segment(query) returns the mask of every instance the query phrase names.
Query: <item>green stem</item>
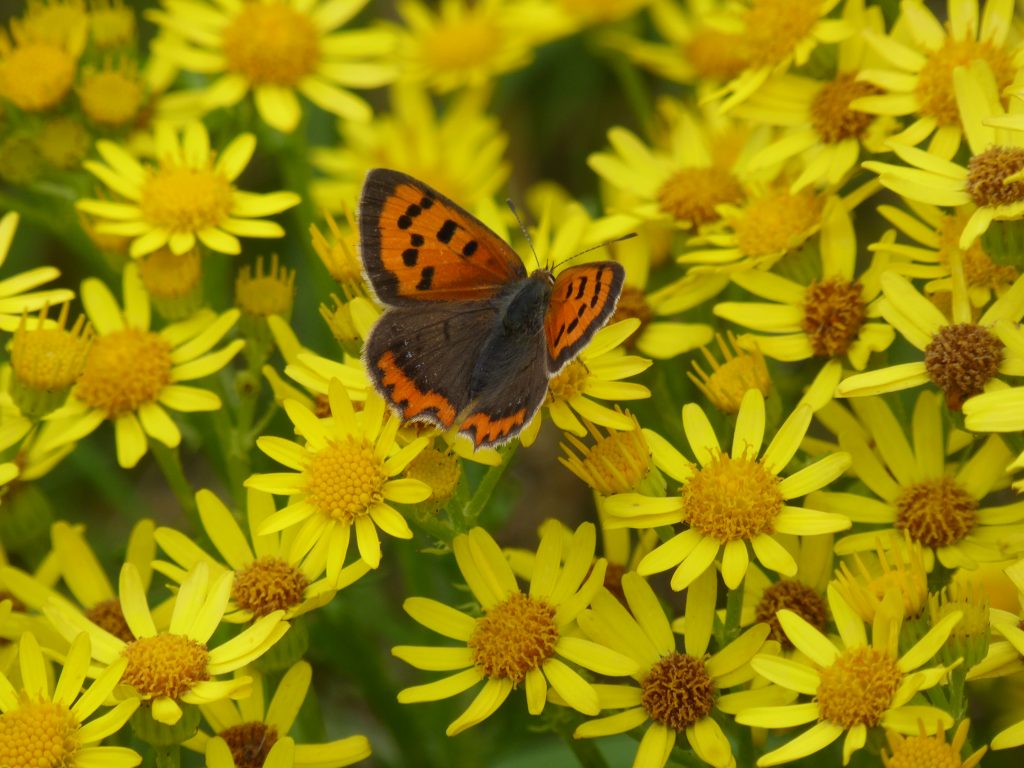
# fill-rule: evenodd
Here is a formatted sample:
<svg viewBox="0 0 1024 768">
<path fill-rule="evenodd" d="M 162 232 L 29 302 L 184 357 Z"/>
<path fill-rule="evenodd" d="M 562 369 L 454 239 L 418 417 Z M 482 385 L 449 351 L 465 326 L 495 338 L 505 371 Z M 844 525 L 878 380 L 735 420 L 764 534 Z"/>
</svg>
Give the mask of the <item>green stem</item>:
<svg viewBox="0 0 1024 768">
<path fill-rule="evenodd" d="M 738 636 L 740 632 L 741 615 L 744 589 L 740 588 L 728 591 L 726 603 L 725 634 L 725 643 L 730 642 Z"/>
<path fill-rule="evenodd" d="M 455 520 L 456 533 L 467 531 L 477 524 L 478 519 L 494 492 L 499 482 L 509 465 L 516 451 L 518 444 L 514 442 L 504 451 L 500 464 L 489 468 L 475 490 L 469 502 L 462 508 L 460 518 Z"/>
<path fill-rule="evenodd" d="M 579 739 L 573 738 L 572 733 L 559 729 L 563 739 L 583 768 L 608 768 L 609 764 L 592 739 Z"/>
<path fill-rule="evenodd" d="M 178 448 L 169 448 L 158 441 L 150 440 L 150 446 L 151 450 L 172 491 L 177 499 L 184 513 L 194 526 L 197 532 L 202 530 L 195 499 L 195 491 L 184 472 Z"/>
<path fill-rule="evenodd" d="M 181 762 L 180 745 L 163 745 L 161 746 L 154 746 L 155 762 L 156 768 L 180 768 Z"/>
</svg>

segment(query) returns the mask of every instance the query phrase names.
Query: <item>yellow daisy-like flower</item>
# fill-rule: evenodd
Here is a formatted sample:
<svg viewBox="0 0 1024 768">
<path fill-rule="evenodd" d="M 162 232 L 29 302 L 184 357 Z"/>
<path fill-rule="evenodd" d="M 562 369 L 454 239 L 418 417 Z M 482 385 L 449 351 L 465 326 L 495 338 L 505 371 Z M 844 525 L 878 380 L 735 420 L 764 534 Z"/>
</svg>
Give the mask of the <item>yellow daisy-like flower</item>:
<svg viewBox="0 0 1024 768">
<path fill-rule="evenodd" d="M 160 51 L 183 71 L 199 73 L 217 78 L 197 94 L 187 93 L 186 97 L 199 97 L 207 109 L 233 107 L 251 91 L 259 117 L 270 126 L 287 134 L 296 130 L 302 115 L 298 93 L 317 106 L 348 121 L 368 121 L 373 114 L 370 105 L 348 89 L 376 88 L 394 81 L 398 73 L 392 61 L 397 39 L 390 31 L 380 28 L 342 30 L 366 5 L 369 0 L 259 0 L 252 2 L 214 0 L 162 0 L 163 9 L 147 15 L 161 27 L 173 33 Z"/>
<path fill-rule="evenodd" d="M 759 459 L 765 431 L 765 397 L 757 390 L 747 391 L 737 416 L 731 452 L 723 452 L 708 418 L 698 405 L 690 403 L 683 407 L 683 427 L 698 464 L 690 463 L 665 438 L 645 429 L 656 465 L 666 474 L 682 484 L 681 494 L 660 498 L 631 493 L 608 497 L 605 510 L 617 520 L 609 524 L 640 528 L 683 523 L 688 527 L 658 547 L 639 563 L 637 573 L 647 575 L 675 568 L 670 587 L 681 591 L 711 569 L 722 552 L 721 573 L 728 589 L 736 589 L 745 578 L 750 560 L 748 546 L 764 567 L 790 577 L 796 573 L 797 561 L 775 538 L 776 534 L 813 535 L 844 530 L 851 524 L 847 516 L 786 504 L 832 482 L 850 466 L 850 454 L 839 452 L 825 457 L 785 478 L 780 475 L 797 452 L 814 413 L 811 405 L 802 402 L 784 422 Z"/>
<path fill-rule="evenodd" d="M 957 253 L 961 261 L 971 306 L 980 308 L 1007 291 L 1021 274 L 1015 266 L 995 263 L 979 238 L 964 250 L 959 244 L 960 236 L 970 218 L 970 212 L 963 207 L 947 213 L 937 206 L 907 200 L 908 212 L 895 206 L 881 205 L 877 210 L 887 221 L 912 240 L 913 244 L 884 241 L 870 245 L 869 250 L 895 256 L 901 261 L 892 261 L 888 267 L 908 277 L 929 279 L 924 288 L 927 293 L 951 293 L 953 283 L 951 267 L 951 254 Z"/>
<path fill-rule="evenodd" d="M 765 137 L 730 118 L 717 115 L 710 111 L 696 112 L 668 102 L 662 102 L 662 113 L 667 123 L 664 148 L 650 147 L 625 127 L 614 127 L 607 133 L 611 150 L 592 154 L 587 160 L 591 169 L 622 195 L 623 199 L 611 207 L 612 213 L 623 217 L 623 232 L 641 222 L 660 222 L 679 229 L 696 230 L 720 219 L 719 206 L 726 204 L 739 205 L 747 198 L 743 182 L 753 178 L 746 173 L 746 162 L 753 153 L 763 145 Z"/>
<path fill-rule="evenodd" d="M 715 96 L 725 96 L 719 107 L 724 112 L 743 102 L 761 87 L 771 75 L 783 73 L 793 67 L 805 64 L 819 45 L 839 42 L 853 35 L 856 30 L 846 19 L 827 18 L 840 0 L 750 0 L 727 9 L 720 22 L 721 29 L 740 34 L 739 43 L 747 65 L 740 74 L 725 85 Z"/>
<path fill-rule="evenodd" d="M 44 656 L 34 635 L 25 632 L 19 643 L 20 686 L 16 688 L 8 676 L 0 672 L 0 766 L 62 766 L 118 768 L 131 768 L 140 764 L 142 759 L 138 753 L 126 747 L 100 746 L 102 741 L 120 730 L 139 706 L 138 698 L 122 701 L 101 716 L 91 718 L 112 693 L 128 662 L 124 658 L 113 661 L 87 689 L 81 690 L 90 666 L 90 637 L 85 634 L 78 635 L 72 643 L 55 686 L 51 684 Z"/>
<path fill-rule="evenodd" d="M 77 209 L 95 218 L 94 228 L 101 234 L 131 237 L 130 254 L 135 259 L 167 245 L 174 254 L 184 254 L 196 245 L 197 240 L 213 251 L 233 255 L 241 252 L 239 237 L 280 238 L 285 231 L 276 223 L 262 218 L 286 210 L 298 204 L 300 197 L 290 190 L 260 194 L 241 191 L 233 185 L 250 161 L 256 146 L 256 138 L 248 133 L 239 135 L 218 155 L 211 151 L 209 135 L 203 123 L 191 122 L 185 126 L 180 139 L 177 130 L 164 123 L 158 123 L 154 131 L 156 165 L 141 163 L 118 144 L 103 139 L 95 146 L 104 161 L 87 161 L 83 166 L 125 201 L 86 199 L 76 202 Z"/>
<path fill-rule="evenodd" d="M 806 656 L 808 663 L 780 657 L 756 656 L 751 663 L 755 671 L 782 688 L 813 697 L 813 701 L 777 706 L 755 707 L 739 711 L 736 720 L 743 725 L 767 728 L 789 728 L 813 722 L 814 726 L 758 759 L 757 766 L 779 765 L 820 751 L 846 733 L 843 745 L 843 765 L 848 764 L 852 754 L 864 746 L 870 729 L 879 725 L 904 734 L 917 734 L 919 719 L 924 719 L 932 731 L 953 726 L 951 715 L 936 707 L 909 703 L 919 691 L 933 687 L 945 679 L 949 669 L 942 666 L 919 669 L 936 655 L 963 614 L 952 612 L 929 629 L 923 637 L 901 655 L 898 650 L 903 613 L 894 607 L 873 622 L 870 641 L 863 622 L 834 588 L 828 588 L 828 602 L 842 646 L 789 610 L 779 611 L 778 618 L 790 641 Z M 890 591 L 889 602 L 894 605 L 899 602 L 898 594 Z"/>
<path fill-rule="evenodd" d="M 190 319 L 155 332 L 150 330 L 150 304 L 134 264 L 129 264 L 123 275 L 124 309 L 118 307 L 115 297 L 102 281 L 91 277 L 82 283 L 82 302 L 96 333 L 83 370 L 65 406 L 51 413 L 39 439 L 39 448 L 53 448 L 83 439 L 108 420 L 114 424 L 119 466 L 133 468 L 148 450 L 147 436 L 173 448 L 181 442 L 181 431 L 166 411 L 191 412 L 215 411 L 221 407 L 221 399 L 210 391 L 181 383 L 212 375 L 228 364 L 245 344 L 239 339 L 213 350 L 235 324 L 240 313 L 233 309 L 219 316 L 205 310 Z"/>
<path fill-rule="evenodd" d="M 836 73 L 832 79 L 822 80 L 794 74 L 786 74 L 770 79 L 733 112 L 735 116 L 783 129 L 774 141 L 752 158 L 749 167 L 752 172 L 798 158 L 803 168 L 791 186 L 792 193 L 810 185 L 835 188 L 845 181 L 856 166 L 862 148 L 870 152 L 886 152 L 883 140 L 895 123 L 851 108 L 851 102 L 864 96 L 881 93 L 877 87 L 857 78 L 859 71 L 875 62 L 859 33 L 837 45 Z M 885 26 L 881 8 L 877 6 L 865 9 L 863 0 L 852 0 L 845 3 L 841 17 L 857 30 L 883 31 Z"/>
<path fill-rule="evenodd" d="M 10 277 L 0 280 L 0 330 L 14 333 L 20 325 L 22 316 L 25 312 L 34 312 L 48 305 L 52 306 L 70 301 L 74 296 L 73 292 L 67 289 L 54 289 L 35 291 L 38 286 L 50 282 L 60 276 L 60 272 L 57 268 L 49 266 L 40 266 Z M 18 213 L 11 211 L 0 217 L 0 268 L 7 259 L 20 218 Z"/>
<path fill-rule="evenodd" d="M 491 89 L 482 88 L 460 91 L 440 113 L 423 84 L 401 83 L 390 89 L 390 111 L 377 116 L 369 123 L 343 122 L 339 127 L 342 139 L 338 146 L 314 148 L 309 155 L 313 164 L 327 176 L 313 180 L 311 192 L 319 206 L 331 212 L 355 203 L 367 172 L 374 167 L 396 168 L 420 179 L 470 210 L 474 209 L 482 200 L 493 198 L 507 183 L 510 167 L 505 157 L 508 139 L 497 118 L 487 112 Z"/>
<path fill-rule="evenodd" d="M 663 768 L 681 736 L 702 761 L 717 768 L 736 766 L 730 742 L 712 715 L 733 714 L 765 699 L 758 691 L 722 693 L 723 689 L 747 683 L 755 676 L 748 662 L 761 651 L 769 632 L 767 625 L 759 624 L 709 656 L 710 623 L 686 633 L 683 650 L 677 649 L 677 641 L 657 596 L 644 579 L 632 572 L 621 577 L 625 605 L 606 589 L 595 595 L 592 608 L 579 616 L 580 629 L 593 640 L 636 661 L 633 684 L 600 683 L 595 686 L 603 709 L 622 710 L 577 726 L 573 738 L 592 738 L 622 733 L 645 726 L 633 765 L 648 768 Z"/>
<path fill-rule="evenodd" d="M 286 401 L 283 406 L 305 445 L 272 435 L 258 438 L 257 447 L 293 472 L 255 474 L 246 481 L 246 487 L 291 497 L 289 505 L 268 516 L 254 533 L 264 535 L 296 527 L 289 549 L 289 559 L 297 561 L 312 550 L 313 562 L 327 562 L 329 581 L 336 582 L 349 549 L 350 537 L 354 528 L 360 558 L 373 569 L 380 564 L 381 552 L 378 528 L 393 537 L 408 539 L 413 535 L 404 517 L 390 503 L 417 503 L 430 497 L 430 487 L 418 480 L 398 477 L 429 441 L 420 437 L 397 451 L 395 440 L 400 423 L 379 397 L 369 396 L 362 410 L 357 414 L 341 382 L 332 379 L 329 392 L 330 416 L 322 422 L 314 412 L 294 401 Z"/>
<path fill-rule="evenodd" d="M 538 31 L 523 27 L 509 11 L 515 0 L 482 0 L 473 4 L 463 0 L 442 0 L 436 12 L 421 0 L 399 0 L 397 9 L 406 26 L 400 29 L 397 48 L 403 80 L 424 83 L 442 93 L 465 87 L 481 87 L 498 75 L 521 68 L 531 61 Z"/>
<path fill-rule="evenodd" d="M 586 29 L 601 25 L 612 26 L 614 22 L 621 21 L 635 15 L 651 4 L 652 0 L 553 0 L 519 0 L 510 7 L 510 12 L 519 24 L 528 29 L 541 41 L 548 41 L 574 34 Z"/>
<path fill-rule="evenodd" d="M 280 680 L 269 703 L 265 706 L 266 684 L 262 675 L 254 670 L 253 695 L 236 702 L 227 701 L 199 706 L 203 716 L 213 731 L 213 736 L 202 731 L 182 744 L 187 748 L 205 754 L 207 768 L 247 768 L 252 765 L 255 755 L 261 768 L 342 768 L 369 757 L 371 753 L 370 743 L 365 736 L 357 735 L 321 744 L 297 744 L 289 734 L 307 694 L 312 678 L 312 667 L 302 660 L 291 667 Z"/>
<path fill-rule="evenodd" d="M 443 647 L 421 646 L 396 646 L 393 655 L 420 669 L 455 673 L 435 682 L 403 689 L 398 696 L 401 703 L 427 702 L 451 697 L 485 681 L 472 703 L 445 731 L 450 737 L 485 720 L 502 705 L 514 688 L 524 684 L 529 714 L 540 715 L 549 696 L 549 685 L 564 704 L 588 715 L 597 715 L 601 706 L 595 687 L 565 663 L 564 659 L 603 675 L 634 675 L 637 663 L 621 653 L 579 637 L 571 631 L 578 616 L 601 587 L 605 569 L 604 560 L 594 561 L 596 530 L 592 523 L 581 524 L 565 551 L 563 538 L 558 530 L 549 530 L 540 542 L 528 595 L 520 590 L 512 570 L 495 540 L 481 527 L 456 537 L 452 545 L 458 566 L 483 614 L 474 616 L 429 598 L 407 598 L 403 608 L 419 623 L 464 645 Z"/>
<path fill-rule="evenodd" d="M 768 357 L 788 362 L 824 357 L 829 358 L 846 357 L 853 368 L 863 371 L 871 354 L 888 348 L 896 336 L 893 328 L 879 319 L 880 311 L 876 301 L 881 288 L 877 269 L 870 269 L 859 277 L 855 276 L 857 257 L 856 235 L 849 213 L 844 205 L 838 204 L 826 215 L 819 241 L 821 264 L 820 276 L 805 285 L 777 274 L 758 270 L 741 271 L 731 274 L 732 281 L 753 294 L 776 302 L 719 302 L 713 307 L 715 315 L 762 333 L 744 335 L 739 341 L 741 348 L 755 347 Z"/>
<path fill-rule="evenodd" d="M 959 247 L 965 250 L 996 221 L 1018 220 L 1024 217 L 1024 185 L 1017 179 L 1024 169 L 1024 101 L 1014 98 L 1007 113 L 1000 100 L 1000 91 L 996 78 L 983 60 L 969 67 L 957 67 L 952 73 L 957 105 L 970 152 L 970 159 L 964 165 L 949 159 L 936 150 L 926 151 L 894 139 L 888 145 L 906 165 L 872 162 L 863 163 L 864 167 L 879 174 L 879 183 L 909 200 L 945 207 L 965 207 L 972 212 L 960 234 Z"/>
<path fill-rule="evenodd" d="M 912 116 L 912 123 L 895 138 L 903 144 L 918 145 L 930 137 L 929 152 L 941 160 L 953 157 L 960 145 L 962 133 L 971 133 L 966 124 L 972 119 L 959 112 L 955 70 L 983 61 L 994 74 L 997 95 L 1020 80 L 1020 71 L 1014 60 L 1018 35 L 1013 32 L 1013 0 L 987 0 L 981 13 L 982 2 L 947 1 L 945 21 L 940 21 L 922 0 L 903 0 L 900 4 L 900 16 L 888 37 L 876 30 L 865 30 L 865 40 L 890 67 L 867 69 L 860 74 L 860 79 L 881 88 L 885 93 L 860 98 L 853 105 L 855 109 L 871 114 L 899 117 Z"/>
<path fill-rule="evenodd" d="M 173 562 L 155 561 L 153 568 L 180 585 L 199 562 L 205 562 L 215 577 L 227 570 L 234 572 L 231 595 L 224 619 L 233 623 L 246 623 L 281 609 L 288 620 L 326 605 L 337 592 L 366 574 L 370 568 L 360 560 L 346 567 L 326 561 L 327 547 L 321 547 L 296 560 L 290 557 L 291 539 L 298 531 L 292 527 L 282 534 L 257 534 L 264 521 L 277 511 L 271 495 L 249 488 L 247 494 L 247 535 L 221 500 L 209 490 L 203 489 L 196 493 L 198 513 L 208 536 L 222 559 L 215 559 L 184 533 L 175 528 L 161 527 L 155 531 L 156 542 Z M 321 578 L 326 571 L 335 578 Z"/>
<path fill-rule="evenodd" d="M 975 322 L 958 254 L 952 254 L 952 322 L 905 278 L 889 270 L 881 276 L 881 285 L 884 298 L 879 301 L 880 315 L 912 345 L 923 353 L 923 360 L 895 365 L 851 376 L 843 380 L 836 389 L 835 397 L 856 397 L 897 391 L 931 382 L 943 390 L 948 408 L 958 411 L 974 396 L 1000 386 L 1000 375 L 1024 375 L 1024 333 L 1016 324 L 1024 314 L 1024 278 L 1018 278 L 1014 285 L 987 308 Z"/>
<path fill-rule="evenodd" d="M 290 625 L 283 620 L 283 610 L 263 616 L 233 638 L 212 649 L 207 644 L 221 623 L 230 597 L 233 573 L 224 573 L 211 582 L 207 566 L 200 562 L 179 588 L 168 630 L 158 630 L 148 606 L 140 574 L 133 564 L 125 562 L 120 573 L 119 592 L 122 613 L 133 637 L 127 641 L 117 638 L 79 613 L 56 601 L 44 605 L 44 613 L 68 640 L 86 631 L 92 642 L 92 658 L 105 668 L 127 661 L 119 681 L 131 691 L 131 697 L 142 699 L 150 707 L 154 721 L 170 725 L 177 723 L 182 716 L 181 704 L 206 704 L 230 698 L 244 698 L 251 693 L 251 678 L 247 676 L 219 679 L 214 678 L 239 669 L 263 655 L 288 631 Z"/>
<path fill-rule="evenodd" d="M 873 526 L 871 530 L 845 536 L 835 545 L 838 554 L 874 550 L 878 541 L 887 548 L 903 546 L 904 531 L 922 546 L 926 570 L 932 571 L 936 557 L 946 568 L 976 568 L 978 563 L 1004 560 L 1024 548 L 1024 502 L 994 506 L 982 504 L 987 495 L 1006 479 L 1004 468 L 1012 456 L 1000 438 L 991 436 L 955 471 L 946 467 L 942 401 L 938 393 L 922 392 L 917 398 L 912 417 L 912 444 L 892 411 L 881 398 L 861 398 L 851 403 L 865 431 L 845 430 L 839 435 L 840 446 L 853 457 L 852 471 L 876 498 L 859 493 L 823 492 L 813 494 L 807 501 L 821 508 L 849 517 L 855 522 Z"/>
<path fill-rule="evenodd" d="M 881 755 L 884 768 L 907 768 L 918 765 L 941 765 L 950 768 L 975 768 L 989 749 L 983 745 L 964 760 L 961 753 L 968 737 L 970 721 L 965 719 L 958 725 L 951 741 L 946 742 L 946 728 L 938 727 L 932 736 L 927 733 L 923 721 L 919 721 L 919 731 L 916 735 L 907 736 L 891 730 L 886 732 L 886 738 L 891 754 L 883 748 Z"/>
<path fill-rule="evenodd" d="M 61 3 L 62 8 L 72 11 L 62 21 L 56 18 L 59 14 L 46 13 L 46 6 L 31 7 L 22 18 L 11 19 L 10 34 L 0 28 L 0 97 L 8 101 L 20 110 L 32 113 L 44 112 L 58 106 L 70 91 L 74 83 L 78 61 L 86 45 L 88 37 L 87 19 L 83 8 Z"/>
</svg>

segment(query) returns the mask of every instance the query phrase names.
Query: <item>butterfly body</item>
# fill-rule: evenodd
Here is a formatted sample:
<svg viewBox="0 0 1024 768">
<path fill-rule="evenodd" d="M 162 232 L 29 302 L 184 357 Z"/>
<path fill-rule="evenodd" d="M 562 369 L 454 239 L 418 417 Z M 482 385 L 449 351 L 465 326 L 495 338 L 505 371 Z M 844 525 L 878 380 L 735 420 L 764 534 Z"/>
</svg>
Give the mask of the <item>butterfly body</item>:
<svg viewBox="0 0 1024 768">
<path fill-rule="evenodd" d="M 367 338 L 363 361 L 377 390 L 404 421 L 425 421 L 446 429 L 456 426 L 479 447 L 502 444 L 528 425 L 545 398 L 548 379 L 573 359 L 613 312 L 624 278 L 622 267 L 614 262 L 600 262 L 567 269 L 556 278 L 549 270 L 539 269 L 529 274 L 512 248 L 476 218 L 422 182 L 393 170 L 377 169 L 368 173 L 359 207 L 360 249 L 367 279 L 386 310 Z"/>
</svg>

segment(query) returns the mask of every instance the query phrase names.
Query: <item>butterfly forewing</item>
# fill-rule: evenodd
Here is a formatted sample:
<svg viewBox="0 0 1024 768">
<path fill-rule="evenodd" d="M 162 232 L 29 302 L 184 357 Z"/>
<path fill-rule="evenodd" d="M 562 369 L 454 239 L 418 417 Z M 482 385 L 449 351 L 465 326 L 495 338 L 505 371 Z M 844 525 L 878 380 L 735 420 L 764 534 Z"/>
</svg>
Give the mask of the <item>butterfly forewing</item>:
<svg viewBox="0 0 1024 768">
<path fill-rule="evenodd" d="M 624 269 L 619 263 L 603 261 L 568 268 L 559 274 L 555 282 L 545 319 L 545 334 L 547 342 L 548 370 L 551 375 L 557 372 L 576 356 L 612 315 L 620 295 L 624 279 Z"/>
<path fill-rule="evenodd" d="M 359 207 L 360 250 L 368 279 L 382 304 L 401 305 L 422 302 L 449 302 L 478 300 L 493 296 L 507 283 L 526 277 L 526 271 L 517 254 L 496 234 L 472 215 L 429 186 L 405 174 L 390 169 L 373 169 L 367 175 Z"/>
</svg>

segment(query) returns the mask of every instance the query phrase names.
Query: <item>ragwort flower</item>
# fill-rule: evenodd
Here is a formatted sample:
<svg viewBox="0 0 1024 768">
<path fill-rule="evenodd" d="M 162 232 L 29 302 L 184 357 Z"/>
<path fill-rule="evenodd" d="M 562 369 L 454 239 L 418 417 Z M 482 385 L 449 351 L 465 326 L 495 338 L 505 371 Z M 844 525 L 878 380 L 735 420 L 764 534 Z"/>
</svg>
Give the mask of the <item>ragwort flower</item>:
<svg viewBox="0 0 1024 768">
<path fill-rule="evenodd" d="M 50 289 L 42 291 L 33 291 L 39 286 L 58 278 L 61 272 L 53 266 L 40 266 L 13 276 L 0 280 L 0 330 L 14 332 L 18 328 L 23 313 L 36 311 L 47 305 L 55 305 L 70 301 L 75 295 L 68 289 Z M 11 211 L 4 214 L 0 220 L 0 267 L 6 261 L 20 218 L 18 213 Z"/>
<path fill-rule="evenodd" d="M 455 672 L 437 681 L 404 689 L 397 698 L 404 704 L 449 698 L 485 681 L 472 703 L 446 730 L 450 737 L 485 720 L 502 705 L 514 688 L 524 684 L 529 714 L 538 715 L 543 711 L 551 687 L 563 703 L 585 714 L 596 715 L 602 706 L 594 686 L 564 662 L 562 658 L 604 675 L 627 675 L 636 672 L 636 662 L 621 653 L 577 636 L 572 630 L 576 619 L 602 585 L 606 561 L 594 559 L 596 528 L 588 522 L 579 527 L 566 548 L 560 530 L 547 530 L 540 543 L 528 594 L 522 593 L 505 555 L 484 528 L 476 528 L 455 538 L 452 545 L 459 568 L 482 612 L 477 617 L 428 598 L 408 598 L 403 605 L 408 614 L 423 625 L 464 645 L 443 647 L 396 646 L 392 653 L 412 665 L 423 670 Z"/>
<path fill-rule="evenodd" d="M 241 252 L 239 237 L 280 238 L 285 232 L 277 223 L 262 218 L 285 211 L 299 203 L 299 195 L 289 191 L 256 194 L 239 190 L 234 184 L 250 161 L 256 146 L 253 134 L 240 134 L 218 156 L 211 152 L 209 134 L 201 122 L 190 122 L 183 128 L 183 138 L 179 140 L 178 131 L 165 123 L 158 123 L 154 132 L 156 165 L 142 163 L 113 141 L 101 140 L 95 145 L 103 161 L 87 161 L 83 166 L 125 200 L 82 199 L 75 204 L 78 209 L 96 218 L 95 229 L 101 234 L 131 237 L 130 254 L 135 259 L 167 245 L 174 254 L 184 254 L 196 245 L 197 240 L 213 251 L 234 255 Z"/>
</svg>

